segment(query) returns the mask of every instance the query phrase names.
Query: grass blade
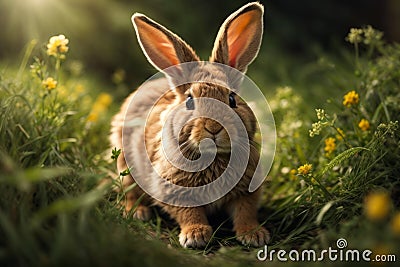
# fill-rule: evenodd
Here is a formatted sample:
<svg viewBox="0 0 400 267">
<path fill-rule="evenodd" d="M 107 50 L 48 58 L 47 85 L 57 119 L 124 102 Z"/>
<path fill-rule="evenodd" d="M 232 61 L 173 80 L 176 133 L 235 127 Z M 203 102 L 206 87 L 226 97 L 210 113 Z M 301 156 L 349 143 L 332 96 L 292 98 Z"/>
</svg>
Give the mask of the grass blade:
<svg viewBox="0 0 400 267">
<path fill-rule="evenodd" d="M 321 171 L 318 175 L 318 177 L 322 177 L 325 173 L 334 167 L 340 164 L 354 155 L 363 150 L 365 150 L 370 151 L 366 148 L 362 147 L 355 147 L 346 150 L 338 155 L 329 162 Z"/>
</svg>

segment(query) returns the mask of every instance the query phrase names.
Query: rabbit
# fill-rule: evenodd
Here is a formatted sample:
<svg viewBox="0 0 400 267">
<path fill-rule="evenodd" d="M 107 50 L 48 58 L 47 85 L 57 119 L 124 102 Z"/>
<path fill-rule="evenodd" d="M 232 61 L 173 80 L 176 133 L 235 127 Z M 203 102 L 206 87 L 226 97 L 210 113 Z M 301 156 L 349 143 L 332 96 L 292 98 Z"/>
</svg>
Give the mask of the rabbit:
<svg viewBox="0 0 400 267">
<path fill-rule="evenodd" d="M 157 205 L 180 225 L 179 243 L 186 248 L 201 248 L 206 246 L 212 237 L 213 231 L 207 217 L 222 209 L 231 216 L 237 240 L 244 245 L 258 247 L 267 244 L 270 238 L 270 232 L 258 223 L 257 216 L 258 204 L 261 194 L 261 188 L 249 193 L 248 187 L 259 160 L 260 153 L 255 144 L 254 137 L 257 127 L 257 121 L 250 107 L 237 95 L 226 87 L 203 82 L 174 86 L 173 78 L 174 74 L 165 70 L 182 63 L 201 61 L 191 47 L 179 37 L 163 26 L 142 14 L 134 13 L 132 20 L 140 46 L 148 60 L 155 68 L 163 73 L 164 77 L 146 83 L 128 97 L 112 120 L 110 140 L 112 147 L 122 148 L 122 153 L 117 160 L 117 168 L 119 172 L 128 169 L 127 156 L 137 159 L 138 164 L 132 167 L 131 174 L 121 178 L 124 189 L 131 186 L 139 176 L 146 183 L 152 183 L 158 193 L 162 195 L 167 193 L 152 177 L 156 169 L 162 179 L 181 186 L 196 187 L 208 184 L 220 176 L 227 167 L 231 147 L 228 132 L 218 121 L 204 117 L 191 117 L 203 105 L 198 101 L 202 97 L 208 97 L 226 105 L 239 117 L 245 128 L 248 138 L 249 159 L 245 171 L 239 181 L 230 192 L 216 201 L 203 206 L 182 206 L 168 204 L 151 197 L 139 186 L 135 186 L 127 192 L 123 204 L 126 215 L 133 209 L 135 218 L 148 221 L 151 217 L 150 205 Z M 245 5 L 229 16 L 222 25 L 217 35 L 209 61 L 229 66 L 241 73 L 245 73 L 249 64 L 254 60 L 258 53 L 263 33 L 263 6 L 256 1 Z M 217 151 L 213 162 L 203 170 L 195 172 L 186 171 L 175 167 L 165 158 L 160 147 L 163 128 L 168 133 L 175 131 L 174 127 L 183 121 L 186 123 L 179 134 L 179 144 L 188 157 L 194 159 L 199 152 L 199 144 L 205 137 L 214 140 Z M 145 131 L 126 130 L 123 141 L 124 122 L 133 119 L 146 120 Z M 170 117 L 167 124 L 164 112 L 178 105 L 187 105 L 182 114 Z M 140 93 L 141 99 L 138 104 L 131 106 L 131 100 Z M 222 113 L 212 105 L 204 103 L 212 113 Z M 208 69 L 215 79 L 223 75 L 216 70 Z M 141 159 L 148 156 L 152 165 L 141 163 Z M 149 117 L 144 117 L 143 110 L 149 109 L 152 108 Z"/>
</svg>

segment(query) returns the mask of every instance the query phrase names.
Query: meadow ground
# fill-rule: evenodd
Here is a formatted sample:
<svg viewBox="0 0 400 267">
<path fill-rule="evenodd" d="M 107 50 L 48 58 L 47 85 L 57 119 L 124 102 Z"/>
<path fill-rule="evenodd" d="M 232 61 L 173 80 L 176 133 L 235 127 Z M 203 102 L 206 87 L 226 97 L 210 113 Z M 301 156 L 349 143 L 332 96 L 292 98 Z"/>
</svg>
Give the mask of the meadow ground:
<svg viewBox="0 0 400 267">
<path fill-rule="evenodd" d="M 230 229 L 230 222 L 221 217 L 213 220 L 214 237 L 204 250 L 183 249 L 178 244 L 178 226 L 154 207 L 154 219 L 145 223 L 123 216 L 118 204 L 124 196 L 124 192 L 117 193 L 111 189 L 119 183 L 102 183 L 105 179 L 118 178 L 108 142 L 109 124 L 121 101 L 113 99 L 113 95 L 97 92 L 104 86 L 93 77 L 83 75 L 79 63 L 69 60 L 66 47 L 74 45 L 65 43 L 52 52 L 50 47 L 39 53 L 36 42 L 29 43 L 19 68 L 3 67 L 0 74 L 0 266 L 249 266 L 263 264 L 271 266 L 305 264 L 301 262 L 259 261 L 257 255 L 259 249 L 243 247 L 237 243 Z M 306 65 L 294 74 L 296 82 L 290 86 L 275 84 L 276 90 L 265 91 L 275 117 L 278 141 L 274 163 L 266 182 L 259 215 L 259 220 L 273 232 L 268 250 L 302 251 L 312 249 L 318 252 L 330 248 L 372 250 L 371 259 L 383 254 L 388 261 L 395 255 L 399 262 L 400 232 L 400 143 L 398 125 L 400 110 L 400 45 L 384 43 L 381 33 L 369 27 L 351 30 L 346 40 L 354 46 L 354 51 L 345 51 L 340 55 L 324 55 L 316 62 Z M 395 262 L 380 262 L 330 261 L 326 258 L 319 265 L 351 265 L 392 266 Z M 264 88 L 271 88 L 271 84 L 265 84 L 263 71 L 258 70 L 256 61 L 249 75 Z M 128 90 L 116 73 L 115 86 L 118 91 Z"/>
</svg>

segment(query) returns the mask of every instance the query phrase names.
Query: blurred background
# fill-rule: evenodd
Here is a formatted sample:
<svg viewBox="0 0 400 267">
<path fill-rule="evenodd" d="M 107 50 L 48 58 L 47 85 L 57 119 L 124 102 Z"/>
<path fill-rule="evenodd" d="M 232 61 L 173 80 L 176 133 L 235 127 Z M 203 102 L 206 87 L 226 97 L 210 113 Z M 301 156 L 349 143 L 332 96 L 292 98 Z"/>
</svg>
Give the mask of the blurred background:
<svg viewBox="0 0 400 267">
<path fill-rule="evenodd" d="M 5 67 L 20 63 L 26 43 L 35 38 L 41 44 L 45 44 L 50 36 L 64 34 L 70 41 L 68 58 L 80 63 L 86 75 L 92 75 L 108 85 L 123 80 L 127 86 L 134 88 L 156 72 L 146 61 L 136 40 L 130 17 L 135 12 L 144 13 L 178 34 L 191 45 L 203 59 L 207 59 L 211 50 L 213 42 L 220 25 L 228 15 L 249 1 L 245 0 L 218 1 L 212 0 L 148 0 L 144 1 L 134 0 L 0 0 L 0 64 Z M 254 75 L 261 83 L 274 85 L 291 84 L 294 80 L 299 79 L 299 75 L 292 75 L 306 67 L 308 63 L 315 61 L 323 54 L 336 54 L 347 44 L 344 39 L 350 28 L 363 26 L 370 24 L 376 28 L 385 32 L 385 38 L 389 41 L 400 41 L 400 0 L 300 0 L 269 0 L 260 2 L 265 5 L 265 34 L 259 57 L 249 70 L 249 76 Z M 120 92 L 124 97 L 127 92 Z"/>
</svg>

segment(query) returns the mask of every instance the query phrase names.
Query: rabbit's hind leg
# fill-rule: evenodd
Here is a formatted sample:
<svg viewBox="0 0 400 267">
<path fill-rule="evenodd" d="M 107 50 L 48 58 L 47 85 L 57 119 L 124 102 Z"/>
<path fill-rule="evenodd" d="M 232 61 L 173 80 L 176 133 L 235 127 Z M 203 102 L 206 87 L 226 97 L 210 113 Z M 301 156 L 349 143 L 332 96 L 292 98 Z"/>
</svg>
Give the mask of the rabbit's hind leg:
<svg viewBox="0 0 400 267">
<path fill-rule="evenodd" d="M 150 203 L 149 196 L 137 185 L 125 193 L 124 198 L 121 202 L 122 207 L 123 206 L 124 210 L 123 212 L 125 217 L 132 215 L 136 219 L 142 220 L 143 221 L 147 221 L 151 219 L 151 211 L 148 206 Z M 129 187 L 131 187 L 135 182 L 132 176 L 129 174 L 122 178 L 122 187 L 125 191 Z M 117 167 L 120 172 L 128 169 L 123 155 L 120 155 L 117 160 Z"/>
</svg>

